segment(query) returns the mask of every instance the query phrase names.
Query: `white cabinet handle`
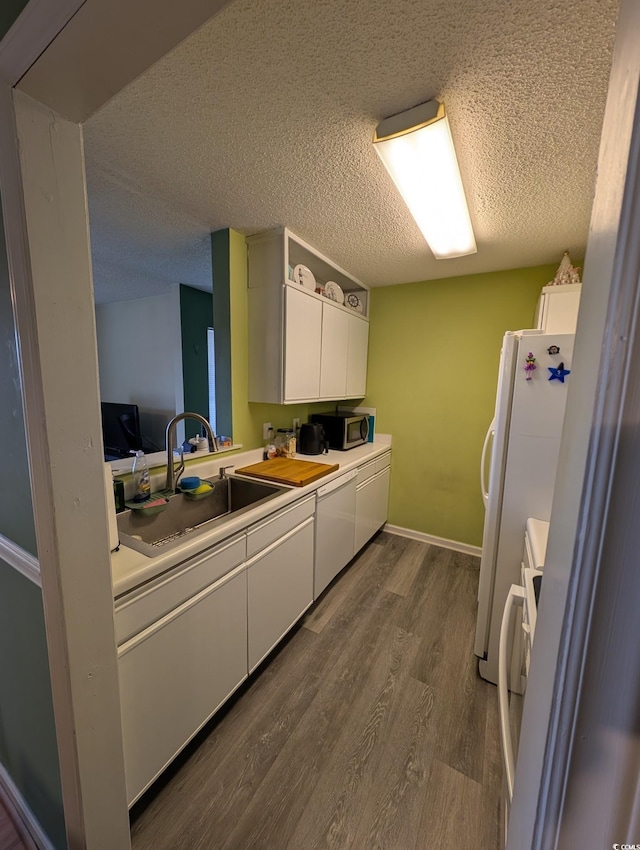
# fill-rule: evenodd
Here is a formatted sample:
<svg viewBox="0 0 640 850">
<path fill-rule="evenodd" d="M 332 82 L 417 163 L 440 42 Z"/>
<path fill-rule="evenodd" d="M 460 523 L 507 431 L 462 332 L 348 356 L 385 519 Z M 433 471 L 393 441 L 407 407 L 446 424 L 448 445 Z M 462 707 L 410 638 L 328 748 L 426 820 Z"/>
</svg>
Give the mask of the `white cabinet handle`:
<svg viewBox="0 0 640 850">
<path fill-rule="evenodd" d="M 508 650 L 512 619 L 516 606 L 522 606 L 526 594 L 524 588 L 512 584 L 508 593 L 503 614 L 500 632 L 498 663 L 498 690 L 500 729 L 503 757 L 509 802 L 512 802 L 515 768 L 514 751 L 509 721 L 509 698 L 507 677 L 509 666 Z"/>
<path fill-rule="evenodd" d="M 485 507 L 487 506 L 489 493 L 486 484 L 485 476 L 486 458 L 488 447 L 491 439 L 495 433 L 495 418 L 494 418 L 488 428 L 485 438 L 482 450 L 480 466 L 480 479 L 482 496 Z"/>
</svg>

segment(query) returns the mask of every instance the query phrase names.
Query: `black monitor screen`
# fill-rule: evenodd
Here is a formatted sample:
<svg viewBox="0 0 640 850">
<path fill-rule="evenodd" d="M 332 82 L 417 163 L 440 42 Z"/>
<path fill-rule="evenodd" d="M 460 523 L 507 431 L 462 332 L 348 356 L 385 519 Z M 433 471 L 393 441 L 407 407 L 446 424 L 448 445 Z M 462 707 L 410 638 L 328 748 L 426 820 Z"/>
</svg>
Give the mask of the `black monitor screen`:
<svg viewBox="0 0 640 850">
<path fill-rule="evenodd" d="M 105 460 L 114 460 L 129 456 L 131 450 L 142 449 L 138 406 L 134 404 L 125 404 L 106 402 L 101 402 L 103 438 Z"/>
</svg>

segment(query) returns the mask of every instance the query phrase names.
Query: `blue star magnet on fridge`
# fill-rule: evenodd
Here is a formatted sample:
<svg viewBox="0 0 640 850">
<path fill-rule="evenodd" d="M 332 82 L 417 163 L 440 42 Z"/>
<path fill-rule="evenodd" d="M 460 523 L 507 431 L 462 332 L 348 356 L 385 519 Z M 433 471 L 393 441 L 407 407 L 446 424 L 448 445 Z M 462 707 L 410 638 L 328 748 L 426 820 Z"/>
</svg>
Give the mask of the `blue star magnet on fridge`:
<svg viewBox="0 0 640 850">
<path fill-rule="evenodd" d="M 550 373 L 549 381 L 556 380 L 560 381 L 561 383 L 565 383 L 565 377 L 569 375 L 571 371 L 564 368 L 564 362 L 561 362 L 558 367 L 547 367 Z"/>
</svg>

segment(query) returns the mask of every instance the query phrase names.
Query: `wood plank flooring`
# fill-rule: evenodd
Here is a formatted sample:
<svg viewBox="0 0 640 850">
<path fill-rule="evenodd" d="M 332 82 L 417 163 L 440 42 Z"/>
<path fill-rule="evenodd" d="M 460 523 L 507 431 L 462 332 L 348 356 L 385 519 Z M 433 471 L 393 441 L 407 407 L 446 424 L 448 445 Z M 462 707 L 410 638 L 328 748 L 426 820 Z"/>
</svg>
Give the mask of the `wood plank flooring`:
<svg viewBox="0 0 640 850">
<path fill-rule="evenodd" d="M 200 734 L 131 812 L 133 850 L 314 850 L 320 848 L 367 850 L 419 850 L 473 847 L 477 850 L 497 850 L 500 846 L 500 796 L 502 777 L 499 746 L 496 688 L 479 678 L 473 648 L 479 559 L 382 532 L 341 575 L 274 654 Z"/>
</svg>

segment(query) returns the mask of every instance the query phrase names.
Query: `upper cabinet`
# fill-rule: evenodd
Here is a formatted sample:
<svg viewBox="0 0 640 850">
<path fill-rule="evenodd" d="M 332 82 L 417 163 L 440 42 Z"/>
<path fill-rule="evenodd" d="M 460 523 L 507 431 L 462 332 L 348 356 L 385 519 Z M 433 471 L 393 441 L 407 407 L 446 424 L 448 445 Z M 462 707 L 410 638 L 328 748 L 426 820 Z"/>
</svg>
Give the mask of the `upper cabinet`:
<svg viewBox="0 0 640 850">
<path fill-rule="evenodd" d="M 269 403 L 294 403 L 309 401 L 361 398 L 365 395 L 367 362 L 369 290 L 367 286 L 324 257 L 288 230 L 284 228 L 248 237 L 249 335 L 249 401 Z"/>
<path fill-rule="evenodd" d="M 538 302 L 536 314 L 535 327 L 548 334 L 556 334 L 575 333 L 577 324 L 579 306 L 582 284 L 549 285 L 543 288 Z"/>
</svg>

